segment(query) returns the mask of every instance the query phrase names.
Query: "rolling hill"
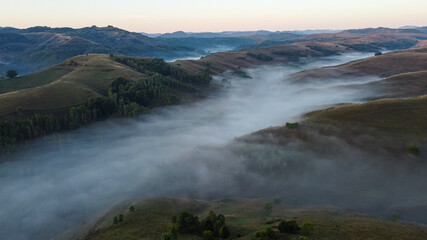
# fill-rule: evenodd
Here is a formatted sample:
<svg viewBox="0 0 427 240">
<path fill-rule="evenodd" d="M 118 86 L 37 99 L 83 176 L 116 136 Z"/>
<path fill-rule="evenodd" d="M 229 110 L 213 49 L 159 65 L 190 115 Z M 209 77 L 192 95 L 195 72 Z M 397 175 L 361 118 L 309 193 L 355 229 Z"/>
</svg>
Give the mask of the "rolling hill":
<svg viewBox="0 0 427 240">
<path fill-rule="evenodd" d="M 0 109 L 0 119 L 5 120 L 10 120 L 27 117 L 36 113 L 43 114 L 60 114 L 72 107 L 85 103 L 89 98 L 106 95 L 111 82 L 119 77 L 123 77 L 135 81 L 146 77 L 147 76 L 134 70 L 129 67 L 116 62 L 107 55 L 97 54 L 89 54 L 76 57 L 42 71 L 32 74 L 12 79 L 6 79 L 0 80 L 0 101 L 3 103 Z M 17 108 L 22 108 L 18 115 Z"/>
<path fill-rule="evenodd" d="M 172 216 L 181 211 L 187 211 L 201 218 L 207 216 L 210 210 L 225 215 L 225 224 L 230 228 L 230 239 L 253 239 L 254 232 L 270 227 L 276 232 L 278 239 L 298 239 L 300 235 L 306 235 L 308 239 L 346 239 L 351 240 L 374 239 L 425 239 L 427 232 L 426 228 L 365 216 L 341 210 L 332 206 L 313 206 L 305 207 L 274 204 L 271 212 L 264 209 L 267 199 L 228 199 L 213 201 L 194 200 L 186 199 L 161 198 L 161 199 L 132 200 L 119 204 L 105 213 L 89 222 L 86 226 L 57 238 L 62 240 L 71 239 L 77 239 L 95 240 L 99 239 L 108 240 L 133 239 L 160 239 L 161 234 L 167 231 Z M 290 234 L 280 234 L 277 228 L 281 219 L 294 220 L 301 225 L 305 222 L 313 223 L 313 231 L 309 234 L 298 233 Z M 185 234 L 178 234 L 178 239 L 202 239 L 200 236 Z M 114 217 L 120 214 L 124 214 L 123 222 L 113 224 Z M 134 206 L 135 212 L 129 212 L 129 206 Z"/>
<path fill-rule="evenodd" d="M 340 123 L 351 123 L 365 127 L 373 128 L 383 133 L 401 138 L 407 139 L 427 141 L 427 122 L 424 120 L 427 119 L 427 95 L 417 97 L 390 99 L 383 99 L 361 104 L 349 104 L 312 112 L 305 116 L 311 121 L 330 121 Z"/>
<path fill-rule="evenodd" d="M 328 56 L 345 52 L 349 52 L 346 47 L 334 44 L 327 43 L 307 42 L 302 43 L 295 43 L 290 45 L 286 45 L 253 49 L 227 52 L 214 53 L 198 60 L 179 60 L 174 62 L 173 64 L 191 72 L 199 72 L 208 66 L 212 74 L 220 74 L 226 71 L 236 71 L 242 68 L 247 68 L 262 65 L 274 64 L 298 61 L 299 58 L 308 57 L 315 57 Z"/>
<path fill-rule="evenodd" d="M 300 82 L 300 83 L 325 79 L 349 77 L 377 76 L 382 77 L 388 77 L 399 74 L 412 72 L 423 71 L 427 69 L 427 48 L 423 48 L 421 49 L 415 49 L 396 51 L 369 58 L 347 63 L 342 65 L 303 71 L 298 73 L 293 76 L 293 81 L 296 83 Z"/>
<path fill-rule="evenodd" d="M 409 29 L 372 28 L 371 28 L 365 29 L 353 29 L 336 32 L 315 33 L 302 37 L 294 37 L 282 38 L 280 33 L 274 33 L 269 35 L 265 35 L 264 38 L 245 47 L 248 48 L 255 48 L 293 43 L 294 42 L 327 42 L 345 46 L 351 50 L 365 52 L 373 52 L 385 50 L 393 50 L 404 49 L 412 47 L 421 41 L 426 39 L 427 35 L 423 28 Z"/>
<path fill-rule="evenodd" d="M 193 51 L 193 49 L 183 47 L 169 46 L 156 40 L 142 35 L 138 33 L 134 33 L 110 26 L 106 27 L 99 27 L 94 26 L 79 29 L 65 28 L 33 27 L 26 29 L 0 29 L 0 61 L 6 65 L 0 70 L 4 71 L 14 67 L 21 74 L 30 73 L 53 65 L 61 62 L 68 58 L 83 54 L 92 53 L 109 53 L 143 57 L 179 57 L 184 52 Z"/>
</svg>

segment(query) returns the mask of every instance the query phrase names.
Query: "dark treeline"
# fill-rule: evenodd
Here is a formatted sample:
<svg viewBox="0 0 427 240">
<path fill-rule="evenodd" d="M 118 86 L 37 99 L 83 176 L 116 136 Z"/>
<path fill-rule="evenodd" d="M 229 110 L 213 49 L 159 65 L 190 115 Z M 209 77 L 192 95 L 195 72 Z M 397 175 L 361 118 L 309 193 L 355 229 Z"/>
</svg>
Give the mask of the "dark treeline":
<svg viewBox="0 0 427 240">
<path fill-rule="evenodd" d="M 199 87 L 208 85 L 211 80 L 211 76 L 205 71 L 197 75 L 190 74 L 181 69 L 176 68 L 171 66 L 160 59 L 144 59 L 120 58 L 115 57 L 120 62 L 124 61 L 128 65 L 142 72 L 146 73 L 149 77 L 138 81 L 134 81 L 123 78 L 119 78 L 113 81 L 109 88 L 107 96 L 92 98 L 85 103 L 71 108 L 64 116 L 44 115 L 36 115 L 23 119 L 12 122 L 0 121 L 0 149 L 8 149 L 18 143 L 59 131 L 76 129 L 94 121 L 103 120 L 114 114 L 129 117 L 134 117 L 143 113 L 147 112 L 150 108 L 172 104 L 177 102 L 179 98 L 171 93 L 171 90 L 183 91 L 196 94 L 200 92 Z"/>
<path fill-rule="evenodd" d="M 121 57 L 110 55 L 114 60 L 118 62 L 126 65 L 142 73 L 150 75 L 154 72 L 180 81 L 198 86 L 208 86 L 212 78 L 209 74 L 209 69 L 206 69 L 198 74 L 191 74 L 180 68 L 171 65 L 167 63 L 162 59 L 150 58 L 137 58 Z"/>
<path fill-rule="evenodd" d="M 260 53 L 256 54 L 252 53 L 247 53 L 248 56 L 257 60 L 261 61 L 265 61 L 265 62 L 274 60 L 274 58 L 270 56 Z"/>
<path fill-rule="evenodd" d="M 15 122 L 0 121 L 0 148 L 4 148 L 16 144 L 16 143 L 28 140 L 54 132 L 60 130 L 60 124 L 57 118 L 51 115 L 40 115 L 36 114 L 34 116 L 19 120 Z"/>
</svg>

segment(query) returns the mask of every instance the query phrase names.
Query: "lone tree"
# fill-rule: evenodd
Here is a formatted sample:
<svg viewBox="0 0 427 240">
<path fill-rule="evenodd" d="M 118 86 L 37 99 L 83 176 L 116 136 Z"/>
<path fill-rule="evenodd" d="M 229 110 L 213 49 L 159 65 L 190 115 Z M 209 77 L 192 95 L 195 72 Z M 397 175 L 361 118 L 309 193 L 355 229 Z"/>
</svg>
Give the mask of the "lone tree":
<svg viewBox="0 0 427 240">
<path fill-rule="evenodd" d="M 18 72 L 14 70 L 8 70 L 6 73 L 6 77 L 9 78 L 13 78 L 17 76 L 18 74 Z"/>
</svg>

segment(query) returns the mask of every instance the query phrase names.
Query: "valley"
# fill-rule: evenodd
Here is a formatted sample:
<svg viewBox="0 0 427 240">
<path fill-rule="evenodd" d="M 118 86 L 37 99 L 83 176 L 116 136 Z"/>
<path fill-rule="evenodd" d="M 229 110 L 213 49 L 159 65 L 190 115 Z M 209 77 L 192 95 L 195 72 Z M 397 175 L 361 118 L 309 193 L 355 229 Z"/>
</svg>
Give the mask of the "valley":
<svg viewBox="0 0 427 240">
<path fill-rule="evenodd" d="M 0 144 L 2 148 L 0 166 L 0 222 L 0 233 L 13 239 L 158 239 L 166 232 L 172 216 L 184 210 L 205 218 L 210 210 L 224 214 L 232 238 L 254 239 L 256 232 L 271 227 L 277 239 L 424 239 L 427 235 L 427 201 L 425 197 L 427 133 L 427 52 L 423 44 L 427 34 L 425 28 L 407 29 L 375 28 L 308 34 L 281 32 L 270 33 L 260 31 L 244 35 L 174 33 L 151 38 L 109 26 L 105 28 L 58 28 L 0 29 L 1 40 L 25 50 L 18 53 L 4 47 L 3 52 L 33 62 L 40 57 L 39 65 L 27 69 L 28 75 L 0 79 Z M 294 220 L 302 226 L 305 221 L 315 226 L 309 233 L 299 230 L 291 234 L 280 232 L 279 223 L 284 220 Z M 201 236 L 179 232 L 178 239 L 202 239 Z M 67 54 L 47 60 L 62 51 Z M 185 59 L 190 56 L 201 56 L 197 60 Z M 170 63 L 166 59 L 184 57 Z M 121 215 L 120 224 L 114 221 Z"/>
</svg>

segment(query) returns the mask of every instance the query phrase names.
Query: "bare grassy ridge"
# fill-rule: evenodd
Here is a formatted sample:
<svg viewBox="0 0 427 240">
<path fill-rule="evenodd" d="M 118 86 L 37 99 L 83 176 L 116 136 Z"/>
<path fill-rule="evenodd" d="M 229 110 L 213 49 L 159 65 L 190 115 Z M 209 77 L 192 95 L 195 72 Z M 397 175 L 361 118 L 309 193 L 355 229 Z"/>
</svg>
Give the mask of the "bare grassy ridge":
<svg viewBox="0 0 427 240">
<path fill-rule="evenodd" d="M 294 82 L 305 82 L 313 80 L 319 80 L 331 78 L 362 76 L 366 76 L 371 75 L 383 77 L 388 77 L 399 74 L 427 70 L 427 49 L 412 49 L 410 50 L 405 50 L 387 53 L 385 54 L 347 63 L 341 65 L 310 70 L 303 71 L 296 74 L 293 77 Z"/>
<path fill-rule="evenodd" d="M 314 231 L 307 239 L 339 240 L 343 239 L 354 240 L 371 239 L 375 240 L 392 239 L 406 239 L 417 240 L 426 239 L 427 235 L 426 228 L 364 216 L 353 213 L 346 212 L 331 206 L 323 206 L 303 207 L 280 205 L 273 205 L 271 213 L 265 210 L 264 205 L 269 201 L 265 199 L 228 199 L 209 202 L 200 200 L 164 198 L 160 199 L 135 200 L 120 204 L 104 215 L 95 220 L 93 225 L 85 227 L 60 239 L 70 239 L 105 240 L 160 239 L 161 233 L 167 231 L 167 225 L 171 222 L 171 217 L 181 211 L 188 211 L 202 218 L 207 216 L 210 210 L 224 214 L 226 219 L 226 224 L 231 230 L 230 239 L 236 239 L 239 234 L 239 239 L 252 239 L 255 232 L 270 226 L 278 232 L 277 227 L 281 219 L 296 220 L 300 225 L 304 222 L 312 222 L 314 226 Z M 279 234 L 279 239 L 297 239 L 301 234 Z M 113 217 L 124 213 L 124 221 L 116 225 L 113 224 Z M 179 235 L 177 239 L 202 239 L 196 236 Z M 136 212 L 128 211 L 131 205 L 135 206 Z"/>
</svg>

